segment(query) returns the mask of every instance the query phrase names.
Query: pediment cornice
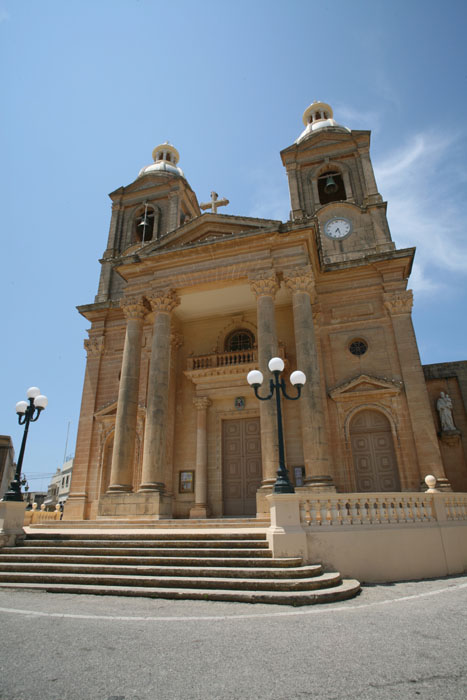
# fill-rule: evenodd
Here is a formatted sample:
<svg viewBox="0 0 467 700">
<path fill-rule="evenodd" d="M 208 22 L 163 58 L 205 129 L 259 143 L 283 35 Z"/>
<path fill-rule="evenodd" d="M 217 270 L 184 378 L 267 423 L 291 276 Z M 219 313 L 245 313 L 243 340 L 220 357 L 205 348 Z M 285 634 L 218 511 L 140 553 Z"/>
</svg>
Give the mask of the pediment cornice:
<svg viewBox="0 0 467 700">
<path fill-rule="evenodd" d="M 400 393 L 403 387 L 403 382 L 399 380 L 392 380 L 385 377 L 383 378 L 365 374 L 361 374 L 344 382 L 329 390 L 328 394 L 333 400 L 338 401 L 354 400 L 357 397 L 381 396 L 396 395 Z"/>
</svg>

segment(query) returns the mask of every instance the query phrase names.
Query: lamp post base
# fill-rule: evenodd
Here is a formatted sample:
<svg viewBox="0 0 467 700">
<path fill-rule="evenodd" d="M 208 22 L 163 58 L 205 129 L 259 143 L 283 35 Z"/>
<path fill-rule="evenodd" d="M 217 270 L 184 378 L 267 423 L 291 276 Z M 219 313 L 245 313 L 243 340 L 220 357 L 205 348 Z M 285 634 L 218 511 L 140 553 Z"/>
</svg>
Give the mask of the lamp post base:
<svg viewBox="0 0 467 700">
<path fill-rule="evenodd" d="M 23 527 L 24 521 L 24 517 L 26 505 L 24 501 L 19 502 L 9 501 L 11 502 L 0 501 L 0 546 L 14 546 L 18 538 L 24 535 Z"/>
<path fill-rule="evenodd" d="M 19 481 L 15 479 L 11 483 L 8 491 L 4 495 L 2 501 L 5 502 L 23 502 L 23 496 L 21 492 L 21 485 Z"/>
</svg>

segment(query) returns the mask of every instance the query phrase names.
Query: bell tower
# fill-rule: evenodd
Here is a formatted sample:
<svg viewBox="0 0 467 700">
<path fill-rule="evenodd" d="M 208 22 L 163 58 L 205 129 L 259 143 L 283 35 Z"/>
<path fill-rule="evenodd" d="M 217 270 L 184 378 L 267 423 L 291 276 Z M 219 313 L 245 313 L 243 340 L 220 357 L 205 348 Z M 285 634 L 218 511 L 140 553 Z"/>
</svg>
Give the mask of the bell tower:
<svg viewBox="0 0 467 700">
<path fill-rule="evenodd" d="M 123 280 L 114 269 L 126 255 L 136 255 L 143 247 L 147 253 L 148 247 L 157 245 L 164 237 L 201 213 L 197 199 L 178 164 L 179 154 L 174 146 L 166 142 L 153 149 L 152 156 L 154 162 L 142 168 L 134 182 L 125 187 L 120 187 L 109 195 L 112 202 L 112 214 L 107 246 L 101 261 L 102 267 L 98 293 L 94 301 L 101 302 L 120 299 L 123 289 Z"/>
<path fill-rule="evenodd" d="M 378 190 L 370 157 L 370 131 L 351 130 L 335 122 L 332 108 L 324 102 L 314 102 L 304 111 L 303 120 L 305 128 L 293 145 L 281 151 L 281 157 L 288 174 L 291 203 L 291 217 L 293 221 L 315 219 L 318 247 L 323 265 L 361 259 L 370 255 L 394 250 L 386 216 L 386 204 Z"/>
</svg>

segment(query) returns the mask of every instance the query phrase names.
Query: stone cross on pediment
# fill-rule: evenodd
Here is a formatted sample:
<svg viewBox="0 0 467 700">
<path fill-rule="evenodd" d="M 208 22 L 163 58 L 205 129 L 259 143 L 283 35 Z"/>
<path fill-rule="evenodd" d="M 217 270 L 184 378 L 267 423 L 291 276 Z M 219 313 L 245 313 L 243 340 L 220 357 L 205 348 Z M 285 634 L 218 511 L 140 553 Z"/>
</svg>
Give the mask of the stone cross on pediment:
<svg viewBox="0 0 467 700">
<path fill-rule="evenodd" d="M 211 213 L 217 213 L 217 208 L 223 206 L 229 205 L 229 200 L 225 198 L 218 199 L 218 195 L 214 190 L 211 194 L 211 201 L 206 203 L 200 203 L 200 209 L 204 210 L 211 209 Z"/>
</svg>

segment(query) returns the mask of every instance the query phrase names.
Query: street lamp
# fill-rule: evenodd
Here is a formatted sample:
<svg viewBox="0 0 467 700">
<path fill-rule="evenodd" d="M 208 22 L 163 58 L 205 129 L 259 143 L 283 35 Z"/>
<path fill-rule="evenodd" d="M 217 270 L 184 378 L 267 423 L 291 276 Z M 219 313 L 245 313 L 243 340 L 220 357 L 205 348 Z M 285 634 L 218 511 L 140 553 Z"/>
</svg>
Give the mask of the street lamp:
<svg viewBox="0 0 467 700">
<path fill-rule="evenodd" d="M 279 379 L 280 374 L 284 368 L 284 363 L 282 359 L 278 357 L 273 357 L 268 364 L 269 369 L 273 374 L 275 378 L 270 380 L 270 392 L 268 396 L 263 397 L 259 395 L 258 390 L 263 381 L 263 374 L 258 370 L 253 370 L 248 373 L 247 378 L 248 383 L 254 388 L 255 394 L 258 399 L 264 401 L 271 399 L 275 393 L 276 398 L 277 420 L 279 459 L 279 468 L 277 472 L 277 479 L 273 488 L 273 493 L 295 493 L 294 488 L 289 478 L 285 463 L 281 402 L 281 391 L 285 399 L 292 400 L 298 400 L 301 394 L 301 390 L 306 381 L 306 376 L 302 371 L 298 370 L 294 371 L 290 377 L 290 381 L 297 389 L 297 394 L 294 398 L 287 394 L 284 379 Z"/>
<path fill-rule="evenodd" d="M 21 491 L 21 472 L 29 425 L 29 423 L 37 421 L 42 410 L 46 408 L 48 401 L 47 397 L 41 394 L 39 388 L 35 387 L 30 387 L 27 392 L 27 397 L 30 401 L 21 401 L 16 404 L 16 410 L 19 424 L 25 426 L 19 455 L 16 468 L 14 479 L 11 483 L 9 489 L 5 494 L 2 501 L 23 501 L 23 497 Z"/>
</svg>

